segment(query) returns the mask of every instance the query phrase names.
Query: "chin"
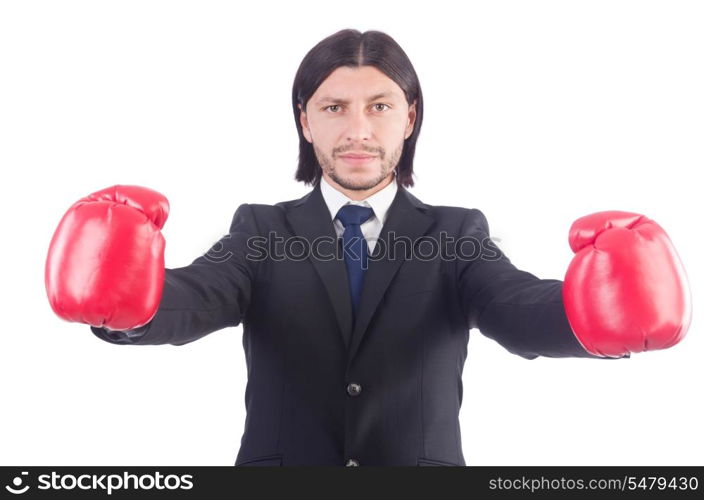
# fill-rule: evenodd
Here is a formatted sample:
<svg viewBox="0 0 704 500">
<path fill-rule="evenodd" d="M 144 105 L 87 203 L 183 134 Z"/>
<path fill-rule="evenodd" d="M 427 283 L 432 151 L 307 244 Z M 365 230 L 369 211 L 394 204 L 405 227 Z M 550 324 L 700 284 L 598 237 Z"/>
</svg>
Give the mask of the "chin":
<svg viewBox="0 0 704 500">
<path fill-rule="evenodd" d="M 373 188 L 385 180 L 390 172 L 386 175 L 383 174 L 382 169 L 378 166 L 368 166 L 367 168 L 353 167 L 338 164 L 332 172 L 329 172 L 330 178 L 343 188 L 354 190 L 365 190 Z"/>
<path fill-rule="evenodd" d="M 344 185 L 341 185 L 347 189 L 366 190 L 371 189 L 377 186 L 381 181 L 376 177 L 371 177 L 362 179 L 358 178 L 349 178 L 343 179 Z"/>
</svg>

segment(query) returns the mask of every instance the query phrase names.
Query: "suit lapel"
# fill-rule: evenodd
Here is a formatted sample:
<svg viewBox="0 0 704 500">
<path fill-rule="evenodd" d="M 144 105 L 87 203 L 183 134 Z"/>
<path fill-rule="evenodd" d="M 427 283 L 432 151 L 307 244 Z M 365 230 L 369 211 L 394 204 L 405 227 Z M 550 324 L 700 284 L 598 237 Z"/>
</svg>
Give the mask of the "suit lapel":
<svg viewBox="0 0 704 500">
<path fill-rule="evenodd" d="M 348 348 L 348 367 L 357 351 L 370 322 L 393 277 L 404 261 L 404 256 L 399 252 L 393 260 L 389 258 L 388 249 L 378 242 L 374 251 L 376 257 L 383 249 L 387 250 L 381 258 L 370 258 L 364 281 L 359 308 L 355 324 L 352 323 L 352 311 L 346 267 L 343 258 L 324 260 L 308 257 L 325 287 L 335 314 L 344 345 Z M 389 234 L 399 237 L 407 237 L 413 243 L 427 232 L 434 220 L 425 214 L 426 206 L 404 188 L 399 186 L 378 239 L 389 242 Z M 294 233 L 310 242 L 322 236 L 331 238 L 334 242 L 337 237 L 330 213 L 320 190 L 318 183 L 310 193 L 295 202 L 286 214 L 287 219 Z"/>
<path fill-rule="evenodd" d="M 403 252 L 398 252 L 393 260 L 389 258 L 388 245 L 381 245 L 380 241 L 390 242 L 389 233 L 395 238 L 406 237 L 414 244 L 418 238 L 425 234 L 433 222 L 432 218 L 425 214 L 426 206 L 412 195 L 404 188 L 399 186 L 395 197 L 389 209 L 386 221 L 383 226 L 373 255 L 378 256 L 380 251 L 385 250 L 384 255 L 370 260 L 365 274 L 359 307 L 353 330 L 348 356 L 348 369 L 356 353 L 376 309 L 392 279 L 403 263 L 405 259 Z"/>
<path fill-rule="evenodd" d="M 352 316 L 351 299 L 344 260 L 335 258 L 328 260 L 308 257 L 317 272 L 325 287 L 335 314 L 344 345 L 348 347 L 352 328 Z M 311 192 L 296 202 L 286 215 L 294 233 L 298 236 L 303 238 L 309 243 L 322 236 L 331 238 L 335 242 L 337 237 L 330 213 L 320 190 L 319 183 Z"/>
</svg>

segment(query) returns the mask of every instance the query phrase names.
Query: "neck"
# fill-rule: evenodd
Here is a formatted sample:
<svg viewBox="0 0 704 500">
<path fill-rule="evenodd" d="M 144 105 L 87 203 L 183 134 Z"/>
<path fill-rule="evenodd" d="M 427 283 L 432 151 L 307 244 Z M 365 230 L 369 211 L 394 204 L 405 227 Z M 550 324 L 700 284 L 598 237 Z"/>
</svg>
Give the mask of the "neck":
<svg viewBox="0 0 704 500">
<path fill-rule="evenodd" d="M 323 175 L 330 185 L 352 200 L 357 201 L 361 201 L 369 197 L 388 186 L 390 183 L 395 181 L 395 176 L 393 172 L 376 186 L 366 190 L 353 190 L 345 188 L 341 186 L 324 173 Z"/>
</svg>

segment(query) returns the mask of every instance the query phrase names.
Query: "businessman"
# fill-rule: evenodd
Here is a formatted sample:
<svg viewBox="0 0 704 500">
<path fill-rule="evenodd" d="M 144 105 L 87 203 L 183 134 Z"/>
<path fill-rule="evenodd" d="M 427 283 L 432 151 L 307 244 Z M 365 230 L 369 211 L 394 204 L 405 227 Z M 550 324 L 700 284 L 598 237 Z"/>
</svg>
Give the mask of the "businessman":
<svg viewBox="0 0 704 500">
<path fill-rule="evenodd" d="M 480 209 L 427 205 L 411 194 L 414 152 L 423 117 L 423 100 L 418 78 L 406 54 L 390 36 L 377 31 L 342 30 L 320 42 L 306 54 L 293 81 L 292 106 L 300 141 L 297 180 L 314 187 L 302 198 L 270 205 L 241 203 L 235 213 L 228 233 L 187 267 L 165 270 L 162 228 L 170 211 L 166 197 L 148 188 L 118 185 L 95 192 L 73 204 L 61 220 L 49 247 L 45 272 L 46 289 L 52 309 L 63 319 L 88 324 L 98 338 L 119 345 L 187 344 L 221 328 L 242 325 L 248 376 L 245 397 L 247 416 L 235 465 L 251 466 L 290 465 L 464 465 L 458 416 L 462 400 L 462 374 L 470 329 L 474 328 L 515 354 L 531 360 L 539 356 L 614 359 L 674 345 L 684 337 L 692 315 L 685 271 L 664 229 L 643 215 L 613 211 L 592 213 L 573 222 L 568 238 L 575 255 L 562 281 L 542 279 L 516 268 L 491 240 L 487 220 Z"/>
</svg>

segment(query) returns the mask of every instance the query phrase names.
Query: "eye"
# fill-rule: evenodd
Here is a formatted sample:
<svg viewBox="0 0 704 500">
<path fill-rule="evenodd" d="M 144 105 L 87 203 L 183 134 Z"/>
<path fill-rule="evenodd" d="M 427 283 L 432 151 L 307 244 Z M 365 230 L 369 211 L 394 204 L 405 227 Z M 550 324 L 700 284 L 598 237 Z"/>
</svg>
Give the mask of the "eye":
<svg viewBox="0 0 704 500">
<path fill-rule="evenodd" d="M 338 110 L 336 109 L 340 107 L 339 103 L 334 105 L 330 105 L 323 108 L 323 111 L 331 111 L 336 114 Z M 371 106 L 375 107 L 376 112 L 377 111 L 383 111 L 387 110 L 383 108 L 381 109 L 377 108 L 380 106 L 384 106 L 390 110 L 390 106 L 384 103 L 377 103 L 373 105 Z M 331 108 L 336 108 L 334 109 Z"/>
</svg>

